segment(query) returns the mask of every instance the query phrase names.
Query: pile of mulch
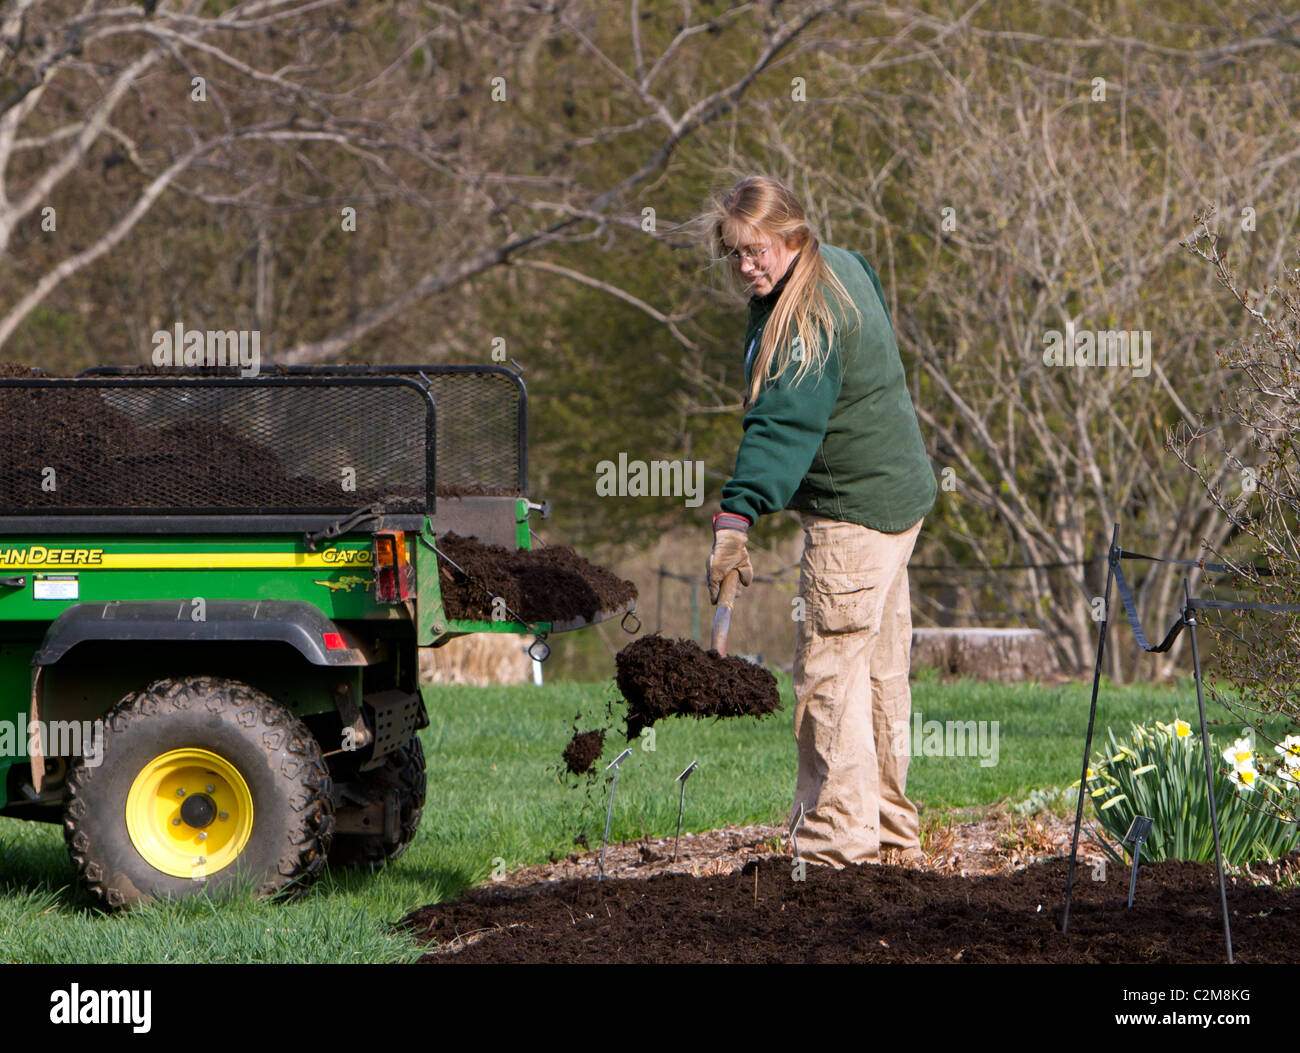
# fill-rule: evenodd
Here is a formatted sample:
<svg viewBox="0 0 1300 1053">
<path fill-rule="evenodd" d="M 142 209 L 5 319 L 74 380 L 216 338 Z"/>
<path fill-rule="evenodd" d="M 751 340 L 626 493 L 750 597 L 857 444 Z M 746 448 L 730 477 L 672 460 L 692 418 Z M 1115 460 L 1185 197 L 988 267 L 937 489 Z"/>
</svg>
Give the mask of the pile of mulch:
<svg viewBox="0 0 1300 1053">
<path fill-rule="evenodd" d="M 508 619 L 513 620 L 511 612 L 527 621 L 565 622 L 574 619 L 592 620 L 598 612 L 618 610 L 637 598 L 637 586 L 584 559 L 568 546 L 555 546 L 526 550 L 509 549 L 449 532 L 438 537 L 437 548 L 449 558 L 439 560 L 440 587 L 447 616 L 454 619 L 493 620 L 495 596 L 505 600 Z"/>
<path fill-rule="evenodd" d="M 605 734 L 604 728 L 583 732 L 575 731 L 574 735 L 563 751 L 562 759 L 568 772 L 575 775 L 584 775 L 591 771 L 593 766 L 599 759 L 603 751 Z"/>
<path fill-rule="evenodd" d="M 0 421 L 0 507 L 153 507 L 168 494 L 209 492 L 211 505 L 339 506 L 341 496 L 337 483 L 284 475 L 272 450 L 243 436 L 197 422 L 147 431 L 99 399 L 71 392 L 34 389 L 24 394 L 12 391 L 5 396 L 6 419 Z M 165 367 L 137 366 L 132 376 L 239 376 L 239 370 L 226 367 Z M 452 499 L 477 496 L 523 496 L 515 490 L 454 483 L 436 485 L 436 497 Z M 56 379 L 64 376 L 41 368 L 0 361 L 0 378 Z M 51 493 L 40 488 L 43 468 L 52 466 L 63 485 Z M 347 494 L 347 502 L 360 506 L 381 502 L 379 493 Z M 284 366 L 267 366 L 261 375 L 289 375 Z M 420 494 L 382 495 L 416 503 Z M 48 423 L 58 421 L 58 435 L 50 435 Z"/>
<path fill-rule="evenodd" d="M 489 886 L 471 891 L 462 901 L 426 906 L 407 916 L 400 925 L 437 949 L 420 959 L 426 963 L 552 962 L 571 963 L 1221 963 L 1226 960 L 1214 864 L 1165 862 L 1141 866 L 1133 910 L 1127 910 L 1128 868 L 1109 868 L 1105 881 L 1093 881 L 1086 866 L 1077 870 L 1068 935 L 1060 932 L 1068 860 L 1057 858 L 1008 875 L 962 877 L 891 866 L 866 866 L 839 870 L 807 865 L 804 882 L 792 880 L 792 859 L 773 854 L 730 874 L 700 877 L 670 872 L 649 879 L 581 880 L 524 888 Z M 1294 963 L 1300 943 L 1300 899 L 1295 891 L 1256 885 L 1239 876 L 1227 886 L 1235 956 L 1239 963 Z"/>
<path fill-rule="evenodd" d="M 775 676 L 765 668 L 736 656 L 723 656 L 711 649 L 707 652 L 685 639 L 671 640 L 653 633 L 633 641 L 616 655 L 616 683 L 628 705 L 627 736 L 629 741 L 639 736 L 642 729 L 667 716 L 716 717 L 763 716 L 781 708 Z"/>
<path fill-rule="evenodd" d="M 231 428 L 201 421 L 182 421 L 158 427 L 145 427 L 90 389 L 13 388 L 5 390 L 0 418 L 0 511 L 80 508 L 113 511 L 162 509 L 199 510 L 363 507 L 375 503 L 420 506 L 421 494 L 362 490 L 342 493 L 336 480 L 287 474 L 273 449 Z M 43 370 L 5 362 L 0 365 L 0 378 L 50 378 Z M 54 489 L 44 487 L 52 468 Z"/>
<path fill-rule="evenodd" d="M 519 491 L 510 489 L 485 487 L 476 485 L 462 484 L 437 484 L 436 489 L 436 496 L 440 498 L 450 498 L 454 499 L 479 496 L 505 496 L 518 497 L 523 496 Z"/>
</svg>

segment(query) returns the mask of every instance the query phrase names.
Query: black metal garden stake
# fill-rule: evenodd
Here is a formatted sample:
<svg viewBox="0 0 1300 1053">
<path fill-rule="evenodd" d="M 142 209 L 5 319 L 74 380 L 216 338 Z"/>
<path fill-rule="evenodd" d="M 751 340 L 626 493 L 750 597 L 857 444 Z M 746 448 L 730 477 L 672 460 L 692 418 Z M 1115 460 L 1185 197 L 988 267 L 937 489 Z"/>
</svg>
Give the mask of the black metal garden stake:
<svg viewBox="0 0 1300 1053">
<path fill-rule="evenodd" d="M 681 791 L 679 805 L 679 813 L 672 862 L 676 863 L 678 852 L 678 845 L 684 810 L 684 801 L 686 789 L 686 781 L 697 767 L 697 761 L 692 761 L 690 765 L 675 779 L 681 783 Z"/>
<path fill-rule="evenodd" d="M 1133 857 L 1131 869 L 1128 903 L 1128 909 L 1132 909 L 1139 863 L 1141 847 L 1149 834 L 1153 824 L 1153 819 L 1142 816 L 1135 816 L 1122 841 L 1133 845 Z"/>
<path fill-rule="evenodd" d="M 799 861 L 799 855 L 797 837 L 797 831 L 803 820 L 805 813 L 805 807 L 802 801 L 799 805 L 798 815 L 792 821 L 789 831 L 789 836 L 792 842 L 792 847 L 793 857 L 795 861 Z"/>
<path fill-rule="evenodd" d="M 606 821 L 599 860 L 599 867 L 598 880 L 603 882 L 604 872 L 603 864 L 610 828 L 614 798 L 621 763 L 631 754 L 632 750 L 628 747 L 604 770 L 614 770 Z"/>
</svg>

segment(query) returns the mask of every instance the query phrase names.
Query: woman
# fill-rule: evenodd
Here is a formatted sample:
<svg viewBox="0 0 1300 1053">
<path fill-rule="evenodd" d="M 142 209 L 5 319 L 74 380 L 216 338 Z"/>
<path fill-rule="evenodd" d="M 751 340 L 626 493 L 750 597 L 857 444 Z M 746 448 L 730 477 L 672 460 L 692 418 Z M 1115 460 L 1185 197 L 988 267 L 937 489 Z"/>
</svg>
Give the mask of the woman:
<svg viewBox="0 0 1300 1053">
<path fill-rule="evenodd" d="M 908 681 L 911 627 L 907 564 L 923 521 L 937 494 L 878 278 L 861 255 L 819 242 L 794 194 L 773 179 L 751 176 L 715 202 L 707 217 L 715 259 L 724 257 L 750 297 L 746 336 L 746 414 L 733 477 L 724 485 L 707 572 L 714 604 L 723 578 L 734 569 L 746 587 L 754 575 L 746 549 L 747 529 L 762 515 L 786 509 L 799 511 L 804 531 L 794 665 L 795 729 L 799 758 L 794 814 L 806 810 L 797 836 L 801 859 L 837 867 L 882 861 L 882 850 L 907 865 L 921 861 L 917 809 L 905 795 L 911 698 Z"/>
</svg>

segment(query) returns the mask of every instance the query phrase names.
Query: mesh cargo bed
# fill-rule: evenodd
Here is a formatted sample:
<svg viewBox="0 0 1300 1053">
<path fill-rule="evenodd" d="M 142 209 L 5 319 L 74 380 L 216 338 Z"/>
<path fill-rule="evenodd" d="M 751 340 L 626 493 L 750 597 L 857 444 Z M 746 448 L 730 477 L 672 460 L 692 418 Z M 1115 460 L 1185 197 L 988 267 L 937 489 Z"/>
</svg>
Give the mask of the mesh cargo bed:
<svg viewBox="0 0 1300 1053">
<path fill-rule="evenodd" d="M 82 518 L 153 519 L 183 516 L 232 518 L 338 516 L 375 504 L 391 514 L 421 515 L 432 507 L 436 435 L 435 400 L 417 382 L 399 377 L 272 377 L 253 379 L 142 377 L 0 380 L 0 520 L 11 530 L 20 519 L 56 531 Z"/>
<path fill-rule="evenodd" d="M 234 370 L 169 371 L 99 368 L 74 378 L 0 378 L 0 533 L 115 531 L 155 533 L 190 530 L 256 531 L 313 529 L 366 508 L 378 508 L 383 526 L 417 530 L 425 515 L 435 515 L 438 495 L 446 497 L 440 520 L 464 504 L 492 505 L 491 523 L 513 529 L 516 500 L 526 490 L 526 393 L 517 375 L 498 367 L 344 366 L 279 369 L 257 378 L 240 378 Z"/>
<path fill-rule="evenodd" d="M 268 376 L 299 378 L 346 377 L 401 377 L 417 382 L 431 393 L 437 406 L 436 480 L 438 497 L 485 496 L 524 496 L 527 492 L 527 391 L 520 376 L 503 366 L 437 365 L 328 365 L 273 367 Z M 165 375 L 236 377 L 239 372 L 235 367 L 160 372 L 150 367 L 97 367 L 83 372 L 82 377 L 143 377 Z"/>
</svg>

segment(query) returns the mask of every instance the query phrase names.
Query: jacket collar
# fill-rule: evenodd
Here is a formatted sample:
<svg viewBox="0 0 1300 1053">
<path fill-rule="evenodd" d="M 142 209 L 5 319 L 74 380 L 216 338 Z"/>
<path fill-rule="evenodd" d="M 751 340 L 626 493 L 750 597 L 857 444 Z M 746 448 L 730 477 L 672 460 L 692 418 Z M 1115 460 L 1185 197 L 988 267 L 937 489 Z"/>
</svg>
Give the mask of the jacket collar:
<svg viewBox="0 0 1300 1053">
<path fill-rule="evenodd" d="M 801 255 L 801 251 L 794 258 L 782 277 L 767 294 L 753 296 L 749 299 L 751 305 L 758 308 L 768 308 L 775 304 L 792 273 Z"/>
</svg>

